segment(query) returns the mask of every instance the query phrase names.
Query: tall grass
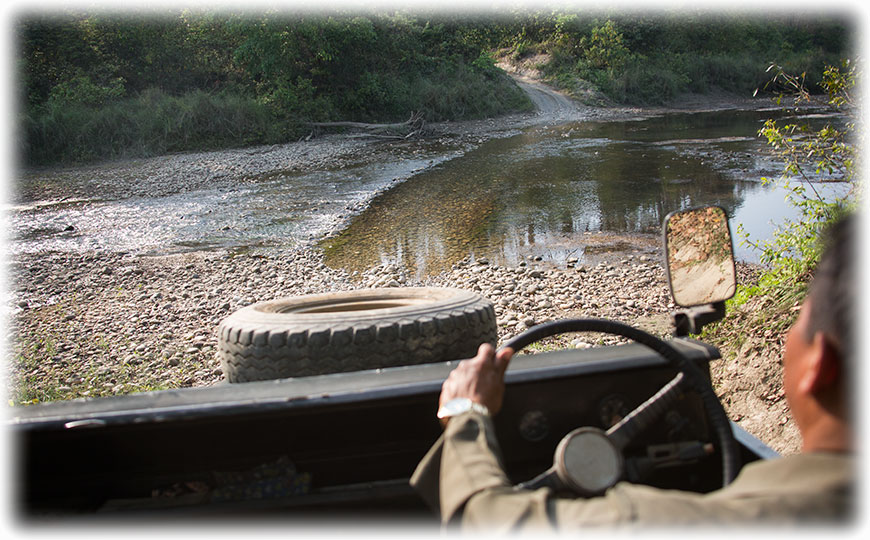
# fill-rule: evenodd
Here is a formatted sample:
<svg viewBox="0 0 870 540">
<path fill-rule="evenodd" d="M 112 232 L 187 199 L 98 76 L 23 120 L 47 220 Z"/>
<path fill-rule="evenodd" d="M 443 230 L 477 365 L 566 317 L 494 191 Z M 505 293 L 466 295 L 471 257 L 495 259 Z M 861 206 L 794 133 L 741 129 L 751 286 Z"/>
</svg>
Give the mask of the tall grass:
<svg viewBox="0 0 870 540">
<path fill-rule="evenodd" d="M 782 53 L 774 57 L 759 53 L 752 54 L 679 52 L 638 55 L 632 54 L 618 67 L 593 67 L 584 58 L 569 54 L 558 47 L 553 47 L 549 62 L 542 68 L 550 83 L 570 91 L 581 81 L 585 81 L 614 102 L 637 105 L 656 105 L 664 103 L 685 92 L 706 93 L 718 89 L 749 96 L 769 82 L 768 68 L 774 60 L 786 70 L 796 73 L 806 73 L 807 84 L 815 91 L 827 65 L 838 64 L 840 59 L 836 55 L 818 50 Z"/>
<path fill-rule="evenodd" d="M 505 75 L 494 71 L 478 72 L 461 63 L 446 62 L 425 75 L 391 77 L 387 74 L 373 75 L 352 92 L 308 96 L 307 100 L 290 99 L 282 94 L 259 100 L 226 92 L 212 93 L 197 90 L 181 96 L 173 96 L 156 89 L 147 90 L 135 97 L 109 102 L 102 106 L 52 101 L 27 113 L 22 120 L 19 148 L 24 165 L 33 166 L 152 156 L 166 153 L 286 142 L 307 133 L 306 121 L 327 119 L 389 120 L 407 117 L 412 111 L 422 111 L 428 121 L 475 119 L 531 109 L 532 105 L 525 94 Z"/>
<path fill-rule="evenodd" d="M 51 103 L 24 116 L 19 149 L 26 165 L 40 165 L 101 160 L 137 156 L 149 156 L 172 152 L 274 142 L 285 139 L 294 128 L 293 122 L 278 123 L 268 107 L 252 99 L 228 94 L 213 94 L 197 91 L 181 96 L 171 96 L 159 90 L 148 90 L 136 97 L 108 103 L 99 107 L 77 103 Z"/>
<path fill-rule="evenodd" d="M 411 94 L 418 100 L 418 106 L 433 122 L 457 118 L 466 119 L 479 119 L 498 115 L 507 112 L 532 110 L 533 106 L 526 94 L 505 75 L 500 73 L 485 75 L 454 67 L 444 66 L 427 75 L 413 81 Z M 447 80 L 453 81 L 448 85 L 443 82 Z"/>
</svg>

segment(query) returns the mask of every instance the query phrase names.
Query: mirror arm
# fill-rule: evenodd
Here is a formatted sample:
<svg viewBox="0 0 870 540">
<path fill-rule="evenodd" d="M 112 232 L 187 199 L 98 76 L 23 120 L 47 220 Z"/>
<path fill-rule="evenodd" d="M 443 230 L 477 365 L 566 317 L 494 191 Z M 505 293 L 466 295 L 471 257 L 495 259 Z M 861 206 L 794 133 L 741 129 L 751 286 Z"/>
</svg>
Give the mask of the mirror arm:
<svg viewBox="0 0 870 540">
<path fill-rule="evenodd" d="M 677 337 L 683 337 L 692 334 L 699 334 L 704 326 L 720 320 L 724 318 L 726 313 L 724 301 L 705 305 L 686 308 L 672 313 L 672 318 L 675 329 L 673 334 Z"/>
</svg>

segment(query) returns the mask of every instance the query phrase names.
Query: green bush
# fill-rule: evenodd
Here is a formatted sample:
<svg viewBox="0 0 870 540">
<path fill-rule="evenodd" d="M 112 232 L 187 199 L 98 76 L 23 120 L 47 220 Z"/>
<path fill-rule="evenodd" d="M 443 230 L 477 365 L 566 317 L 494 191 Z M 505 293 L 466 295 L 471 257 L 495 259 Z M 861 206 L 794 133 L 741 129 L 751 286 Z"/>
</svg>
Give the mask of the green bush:
<svg viewBox="0 0 870 540">
<path fill-rule="evenodd" d="M 797 123 L 782 125 L 769 119 L 758 134 L 766 138 L 772 149 L 786 164 L 783 179 L 764 181 L 781 182 L 788 191 L 788 199 L 797 211 L 798 217 L 778 224 L 771 239 L 755 241 L 738 224 L 738 233 L 743 244 L 755 248 L 764 267 L 755 283 L 739 283 L 735 296 L 729 301 L 728 316 L 723 320 L 704 329 L 703 338 L 723 348 L 730 348 L 735 354 L 746 334 L 759 333 L 750 328 L 763 329 L 763 341 L 774 347 L 797 318 L 797 308 L 806 296 L 812 276 L 823 250 L 822 237 L 826 228 L 846 214 L 857 210 L 862 203 L 862 185 L 856 174 L 857 149 L 852 141 L 854 122 L 847 122 L 845 130 L 836 129 L 829 125 L 816 129 Z M 856 120 L 860 115 L 852 96 L 860 76 L 854 64 L 846 63 L 845 71 L 832 67 L 826 68 L 820 80 L 827 106 Z M 845 183 L 851 188 L 845 196 L 825 197 L 816 192 L 812 184 L 792 183 L 788 178 L 805 178 L 818 172 Z M 819 101 L 808 93 L 804 78 L 789 75 L 779 66 L 773 66 L 775 84 L 797 99 L 800 105 L 808 101 Z"/>
<path fill-rule="evenodd" d="M 500 32 L 490 32 L 485 25 L 446 18 L 419 21 L 404 15 L 313 14 L 298 17 L 273 13 L 260 17 L 208 14 L 194 15 L 185 12 L 154 19 L 77 14 L 24 20 L 20 27 L 24 114 L 20 120 L 22 161 L 26 164 L 48 164 L 292 140 L 305 132 L 309 122 L 344 120 L 377 122 L 405 120 L 413 111 L 423 111 L 428 121 L 474 119 L 532 107 L 525 95 L 495 67 L 491 53 L 481 47 Z"/>
<path fill-rule="evenodd" d="M 616 14 L 603 19 L 579 12 L 513 10 L 499 17 L 416 16 L 406 12 L 390 14 L 327 12 L 290 15 L 274 11 L 261 15 L 180 11 L 153 18 L 70 12 L 48 17 L 27 14 L 16 23 L 22 106 L 20 147 L 25 164 L 42 164 L 289 140 L 305 132 L 307 122 L 345 120 L 377 122 L 405 120 L 412 111 L 424 111 L 427 121 L 472 119 L 531 108 L 531 102 L 494 65 L 492 50 L 508 46 L 516 59 L 540 52 L 550 52 L 551 60 L 544 70 L 550 80 L 588 99 L 602 95 L 624 103 L 660 103 L 685 90 L 704 92 L 717 87 L 748 94 L 762 83 L 764 69 L 773 57 L 787 70 L 806 73 L 809 84 L 821 80 L 824 63 L 841 56 L 849 41 L 846 25 L 837 20 L 784 20 L 731 16 L 705 17 L 698 14 L 653 16 Z"/>
<path fill-rule="evenodd" d="M 686 90 L 698 93 L 706 93 L 712 89 L 717 88 L 743 94 L 748 96 L 765 82 L 764 72 L 769 62 L 743 55 L 735 56 L 724 54 L 711 54 L 699 55 L 679 54 L 671 57 L 667 63 L 670 68 L 684 76 L 686 81 Z"/>
<path fill-rule="evenodd" d="M 157 89 L 150 89 L 137 96 L 98 107 L 79 103 L 52 103 L 24 118 L 21 149 L 25 162 L 32 165 L 109 159 L 130 156 L 148 156 L 169 152 L 279 141 L 288 134 L 289 128 L 283 129 L 266 108 L 252 99 L 225 94 L 210 94 L 198 91 L 179 97 L 170 96 Z"/>
<path fill-rule="evenodd" d="M 375 72 L 364 72 L 354 90 L 331 96 L 318 91 L 310 80 L 300 77 L 293 83 L 279 85 L 258 99 L 227 92 L 217 93 L 195 91 L 175 97 L 155 88 L 145 90 L 137 96 L 96 106 L 84 100 L 51 100 L 45 106 L 31 110 L 22 120 L 21 152 L 27 165 L 88 161 L 134 156 L 148 156 L 171 152 L 281 142 L 298 137 L 306 131 L 306 122 L 328 120 L 344 114 L 359 120 L 404 119 L 413 111 L 422 111 L 429 122 L 453 119 L 475 119 L 532 108 L 527 96 L 506 76 L 494 68 L 487 57 L 472 66 L 456 61 L 442 62 L 427 74 L 406 74 L 398 76 Z"/>
<path fill-rule="evenodd" d="M 121 98 L 125 95 L 124 79 L 120 77 L 115 78 L 105 85 L 99 85 L 95 83 L 86 75 L 78 75 L 53 87 L 49 94 L 48 101 L 62 106 L 68 104 L 78 104 L 92 106 L 99 106 L 111 101 Z"/>
<path fill-rule="evenodd" d="M 580 40 L 579 46 L 582 51 L 583 59 L 592 69 L 601 70 L 621 71 L 631 60 L 633 55 L 625 45 L 623 35 L 612 20 L 607 20 L 604 25 L 593 28 L 588 36 L 583 36 Z"/>
<path fill-rule="evenodd" d="M 608 18 L 600 20 L 591 15 L 555 13 L 549 17 L 553 30 L 549 40 L 540 44 L 552 57 L 544 72 L 550 80 L 565 87 L 576 86 L 576 79 L 586 80 L 612 100 L 632 104 L 660 103 L 674 96 L 675 92 L 689 91 L 703 93 L 717 88 L 749 96 L 766 82 L 765 70 L 773 58 L 793 73 L 807 72 L 807 81 L 811 86 L 820 81 L 825 65 L 849 54 L 850 32 L 844 19 L 817 19 L 762 17 L 684 13 L 621 14 L 614 12 Z M 524 22 L 528 25 L 541 15 L 533 12 Z"/>
<path fill-rule="evenodd" d="M 444 64 L 428 75 L 412 81 L 410 95 L 414 96 L 417 106 L 416 110 L 423 112 L 426 118 L 432 121 L 440 121 L 457 118 L 478 119 L 502 114 L 507 111 L 531 110 L 532 105 L 525 93 L 514 84 L 506 75 L 499 73 L 479 73 L 459 64 Z"/>
<path fill-rule="evenodd" d="M 757 284 L 739 287 L 734 302 L 740 304 L 753 297 L 766 295 L 777 300 L 772 308 L 786 308 L 802 299 L 823 247 L 820 241 L 824 230 L 846 213 L 856 211 L 861 202 L 862 184 L 856 172 L 857 149 L 853 140 L 855 125 L 853 121 L 847 122 L 845 128 L 839 129 L 828 124 L 816 130 L 798 121 L 783 125 L 769 119 L 759 132 L 785 164 L 784 177 L 778 180 L 763 179 L 767 182 L 780 182 L 788 192 L 788 200 L 797 211 L 798 217 L 778 224 L 771 239 L 755 241 L 738 225 L 742 243 L 757 250 L 760 260 L 766 267 Z M 854 119 L 860 116 L 852 97 L 860 76 L 855 64 L 847 61 L 843 69 L 829 66 L 823 74 L 820 83 L 825 92 L 825 103 L 830 109 L 840 111 Z M 804 78 L 790 75 L 780 66 L 771 66 L 774 71 L 773 82 L 778 84 L 796 98 L 798 104 L 820 101 L 808 92 Z M 824 196 L 815 189 L 812 183 L 793 182 L 789 179 L 806 179 L 819 174 L 846 183 L 850 188 L 844 196 Z"/>
<path fill-rule="evenodd" d="M 659 104 L 674 98 L 688 87 L 689 80 L 687 76 L 640 61 L 632 62 L 632 63 L 618 74 L 601 81 L 598 86 L 608 95 L 619 101 L 646 104 Z"/>
</svg>

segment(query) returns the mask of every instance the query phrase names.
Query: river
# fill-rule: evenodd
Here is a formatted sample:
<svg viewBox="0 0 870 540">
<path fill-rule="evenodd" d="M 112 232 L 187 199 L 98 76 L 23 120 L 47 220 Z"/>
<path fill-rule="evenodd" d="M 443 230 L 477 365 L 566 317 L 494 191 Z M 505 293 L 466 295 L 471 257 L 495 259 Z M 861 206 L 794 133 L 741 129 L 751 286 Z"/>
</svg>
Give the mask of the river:
<svg viewBox="0 0 870 540">
<path fill-rule="evenodd" d="M 23 253 L 102 251 L 159 254 L 199 250 L 280 250 L 292 245 L 320 243 L 330 266 L 361 269 L 377 264 L 402 264 L 418 275 L 443 270 L 464 257 L 483 258 L 510 265 L 534 255 L 558 263 L 572 257 L 583 261 L 586 235 L 604 232 L 631 235 L 654 235 L 667 212 L 701 204 L 719 204 L 731 215 L 732 231 L 740 223 L 753 239 L 769 238 L 774 224 L 792 215 L 781 188 L 762 185 L 762 177 L 778 177 L 783 165 L 771 159 L 757 132 L 765 119 L 782 114 L 773 110 L 729 111 L 665 114 L 651 118 L 615 121 L 580 121 L 528 127 L 508 136 L 492 138 L 467 151 L 425 143 L 395 159 L 381 157 L 337 167 L 264 175 L 253 182 L 160 196 L 102 200 L 96 198 L 28 203 L 11 208 L 11 252 Z M 757 255 L 734 239 L 738 258 L 753 261 Z"/>
</svg>

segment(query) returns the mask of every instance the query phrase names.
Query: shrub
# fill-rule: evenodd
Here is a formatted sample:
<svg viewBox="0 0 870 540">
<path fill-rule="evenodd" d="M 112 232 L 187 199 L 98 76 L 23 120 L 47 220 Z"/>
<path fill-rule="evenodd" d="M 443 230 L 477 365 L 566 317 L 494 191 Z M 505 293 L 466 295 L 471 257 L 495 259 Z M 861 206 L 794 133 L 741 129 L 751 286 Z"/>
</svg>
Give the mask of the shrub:
<svg viewBox="0 0 870 540">
<path fill-rule="evenodd" d="M 111 101 L 119 99 L 125 95 L 124 81 L 123 77 L 116 77 L 103 86 L 95 83 L 86 75 L 80 75 L 54 86 L 49 93 L 48 101 L 61 106 L 69 104 L 78 104 L 90 106 L 99 106 Z"/>
<path fill-rule="evenodd" d="M 96 107 L 82 103 L 50 102 L 44 107 L 27 114 L 23 120 L 20 150 L 25 164 L 32 165 L 99 160 L 130 156 L 148 156 L 167 152 L 282 141 L 292 130 L 292 125 L 278 123 L 266 107 L 252 99 L 230 94 L 213 94 L 197 91 L 178 97 L 168 95 L 157 89 L 149 89 L 138 96 Z"/>
<path fill-rule="evenodd" d="M 647 104 L 659 104 L 671 99 L 687 88 L 689 81 L 687 76 L 643 62 L 635 61 L 617 75 L 609 75 L 605 78 L 599 80 L 599 86 L 606 94 L 620 101 Z"/>
<path fill-rule="evenodd" d="M 788 199 L 798 212 L 798 218 L 778 224 L 771 240 L 753 241 L 739 225 L 738 230 L 744 245 L 749 245 L 758 251 L 761 262 L 768 267 L 757 286 L 745 287 L 739 291 L 738 301 L 779 289 L 803 292 L 821 254 L 820 236 L 825 228 L 844 214 L 855 210 L 859 203 L 861 186 L 856 173 L 856 150 L 851 139 L 856 125 L 849 121 L 843 130 L 828 124 L 818 130 L 797 122 L 783 125 L 769 119 L 759 133 L 785 163 L 784 177 L 780 180 L 788 191 Z M 823 74 L 821 85 L 826 92 L 826 103 L 829 108 L 857 116 L 852 96 L 860 75 L 855 64 L 847 61 L 843 64 L 845 71 L 829 66 Z M 805 77 L 792 76 L 774 64 L 772 82 L 790 90 L 798 108 L 804 103 L 819 101 L 806 90 Z M 816 190 L 811 182 L 794 182 L 790 179 L 807 180 L 821 175 L 847 183 L 851 189 L 843 196 L 825 196 Z M 765 183 L 778 180 L 764 179 Z"/>
</svg>

